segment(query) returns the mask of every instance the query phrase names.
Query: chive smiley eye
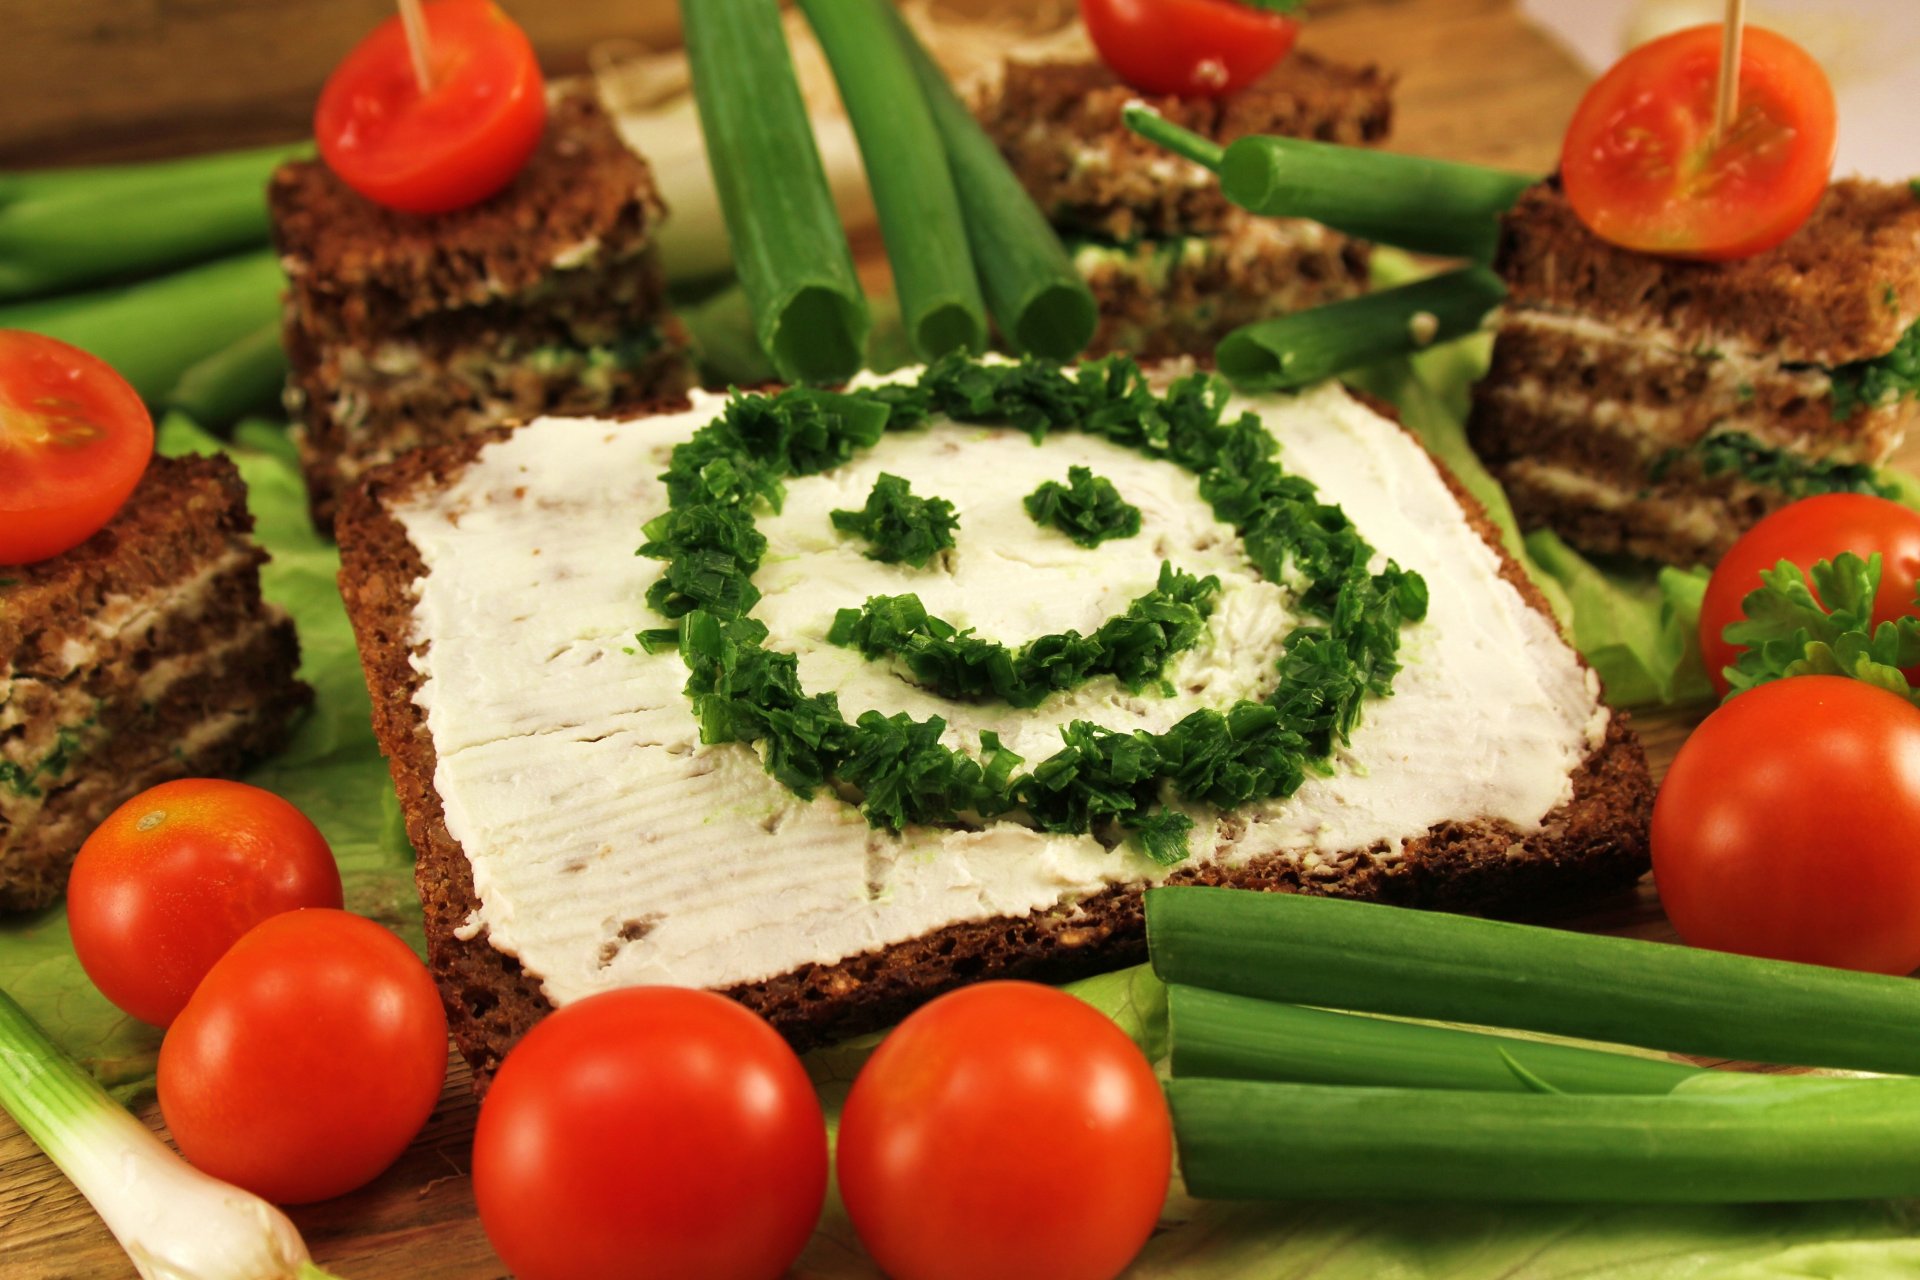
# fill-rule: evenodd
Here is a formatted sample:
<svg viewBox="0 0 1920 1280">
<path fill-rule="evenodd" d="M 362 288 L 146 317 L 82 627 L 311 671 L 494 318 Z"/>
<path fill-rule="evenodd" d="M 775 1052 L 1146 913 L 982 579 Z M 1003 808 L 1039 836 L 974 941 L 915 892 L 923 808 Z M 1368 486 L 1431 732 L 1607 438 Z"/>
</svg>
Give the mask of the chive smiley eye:
<svg viewBox="0 0 1920 1280">
<path fill-rule="evenodd" d="M 939 497 L 923 497 L 912 493 L 910 483 L 897 475 L 880 474 L 862 510 L 835 509 L 830 516 L 835 529 L 862 537 L 869 543 L 868 558 L 885 563 L 903 563 L 922 569 L 936 553 L 955 547 L 953 534 L 959 523 L 953 504 Z"/>
<path fill-rule="evenodd" d="M 1108 540 L 1131 537 L 1141 530 L 1141 511 L 1124 500 L 1110 480 L 1096 475 L 1084 465 L 1069 468 L 1067 484 L 1048 480 L 1023 500 L 1026 512 L 1037 525 L 1056 528 L 1082 547 L 1092 548 Z"/>
</svg>

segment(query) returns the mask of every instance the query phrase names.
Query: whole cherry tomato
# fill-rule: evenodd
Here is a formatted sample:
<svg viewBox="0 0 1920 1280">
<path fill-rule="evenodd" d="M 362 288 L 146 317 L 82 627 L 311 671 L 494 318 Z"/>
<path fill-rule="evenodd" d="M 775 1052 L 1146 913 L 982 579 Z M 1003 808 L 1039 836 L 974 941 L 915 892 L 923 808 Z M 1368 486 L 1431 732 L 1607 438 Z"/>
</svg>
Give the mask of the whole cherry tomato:
<svg viewBox="0 0 1920 1280">
<path fill-rule="evenodd" d="M 1676 32 L 1631 51 L 1588 90 L 1566 131 L 1560 171 L 1569 202 L 1583 222 L 1600 238 L 1633 250 L 1718 261 L 1757 254 L 1784 241 L 1807 220 L 1825 192 L 1835 156 L 1837 110 L 1831 86 L 1817 62 L 1799 46 L 1770 30 L 1748 26 L 1740 55 L 1737 114 L 1722 137 L 1713 131 L 1723 28 L 1714 24 Z"/>
<path fill-rule="evenodd" d="M 860 1239 L 892 1280 L 951 1280 L 992 1275 L 999 1280 L 1109 1280 L 1142 1248 L 1162 1209 L 1172 1169 L 1171 1124 L 1159 1080 L 1138 1048 L 1106 1016 L 1067 993 L 1030 983 L 991 982 L 949 993 L 908 1017 L 876 1050 L 855 1081 L 843 1111 L 836 1158 L 841 1193 Z"/>
<path fill-rule="evenodd" d="M 53 557 L 82 543 L 110 522 L 137 486 L 152 456 L 154 433 L 150 414 L 134 389 L 103 361 L 71 345 L 37 333 L 0 329 L 0 565 L 24 565 Z"/>
<path fill-rule="evenodd" d="M 303 907 L 341 907 L 343 884 L 324 836 L 294 805 L 261 788 L 216 779 L 185 779 L 157 785 L 119 807 L 84 843 L 68 880 L 68 914 L 75 950 L 90 979 L 116 1006 L 142 1020 L 164 1028 L 184 1007 L 201 980 L 233 943 L 266 917 Z"/>
<path fill-rule="evenodd" d="M 1849 551 L 1865 559 L 1878 552 L 1884 559 L 1872 617 L 1875 625 L 1908 614 L 1920 614 L 1915 601 L 1920 582 L 1920 514 L 1898 503 L 1872 495 L 1834 494 L 1801 499 L 1765 517 L 1744 534 L 1715 566 L 1702 606 L 1699 635 L 1704 662 L 1717 691 L 1724 695 L 1729 688 L 1722 673 L 1743 651 L 1723 638 L 1724 627 L 1743 618 L 1742 599 L 1762 586 L 1761 574 L 1785 559 L 1805 569 Z"/>
<path fill-rule="evenodd" d="M 487 1091 L 476 1130 L 472 1173 L 481 1222 L 497 1251 L 520 1280 L 600 1280 L 613 1276 L 693 1280 L 769 1280 L 785 1274 L 813 1231 L 825 1197 L 828 1163 L 824 1117 L 804 1067 L 779 1035 L 747 1009 L 715 993 L 670 987 L 639 987 L 608 992 L 565 1006 L 536 1025 L 509 1053 Z"/>
<path fill-rule="evenodd" d="M 425 967 L 397 936 L 369 920 L 334 909 L 309 908 L 272 916 L 246 934 L 214 965 L 165 1035 L 159 1059 L 158 1092 L 163 1115 L 182 1154 L 201 1170 L 280 1204 L 325 1200 L 359 1188 L 383 1172 L 412 1141 L 432 1111 L 444 1082 L 448 1051 L 446 1022 L 436 987 Z"/>
<path fill-rule="evenodd" d="M 1283 14 L 1237 0 L 1080 0 L 1083 22 L 1103 61 L 1126 83 L 1147 93 L 1210 97 L 1229 94 L 1258 80 L 1287 54 L 1299 33 L 1298 23 Z"/>
<path fill-rule="evenodd" d="M 535 149 L 547 120 L 544 84 L 535 54 L 524 32 L 490 0 L 439 0 L 424 6 L 431 79 L 423 93 L 399 17 L 380 25 L 338 65 L 323 88 L 315 116 L 316 141 L 326 164 L 350 186 L 373 201 L 410 214 L 438 214 L 478 203 L 510 184 Z"/>
<path fill-rule="evenodd" d="M 1772 958 L 1898 974 L 1920 965 L 1920 710 L 1896 694 L 1848 677 L 1806 675 L 1776 680 L 1739 694 L 1708 717 L 1681 747 L 1657 795 L 1651 831 L 1654 876 L 1665 911 L 1682 938 L 1692 945 Z"/>
</svg>

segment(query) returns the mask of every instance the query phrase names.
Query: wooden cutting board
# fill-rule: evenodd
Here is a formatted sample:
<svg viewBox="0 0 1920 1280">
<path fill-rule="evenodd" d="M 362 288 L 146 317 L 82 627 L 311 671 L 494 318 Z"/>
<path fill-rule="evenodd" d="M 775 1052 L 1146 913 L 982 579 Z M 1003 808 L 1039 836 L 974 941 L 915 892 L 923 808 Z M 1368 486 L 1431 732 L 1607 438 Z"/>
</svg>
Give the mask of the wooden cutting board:
<svg viewBox="0 0 1920 1280">
<path fill-rule="evenodd" d="M 1333 58 L 1376 63 L 1399 73 L 1394 149 L 1543 171 L 1553 164 L 1562 130 L 1587 77 L 1568 55 L 1523 21 L 1511 0 L 1350 0 L 1319 6 L 1301 44 Z M 476 1108 L 464 1064 L 455 1057 L 441 1105 L 412 1147 L 389 1173 L 358 1194 L 293 1212 L 318 1261 L 348 1280 L 487 1280 L 504 1274 L 477 1224 L 467 1170 Z M 124 1280 L 134 1269 L 78 1193 L 4 1115 L 0 1115 L 0 1280 Z M 877 1275 L 854 1246 L 843 1216 L 833 1209 L 794 1274 L 821 1278 Z M 1668 940 L 1674 937 L 1645 885 L 1574 923 L 1575 927 Z M 1697 719 L 1696 713 L 1644 715 L 1635 720 L 1657 777 Z M 156 1106 L 141 1113 L 155 1130 L 163 1129 Z"/>
</svg>

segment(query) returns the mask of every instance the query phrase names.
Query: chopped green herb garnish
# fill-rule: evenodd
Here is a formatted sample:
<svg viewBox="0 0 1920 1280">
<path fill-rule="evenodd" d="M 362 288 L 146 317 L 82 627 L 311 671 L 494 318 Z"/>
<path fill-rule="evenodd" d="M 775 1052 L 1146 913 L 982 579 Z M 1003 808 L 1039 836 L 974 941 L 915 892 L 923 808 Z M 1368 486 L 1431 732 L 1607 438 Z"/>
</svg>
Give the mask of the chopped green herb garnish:
<svg viewBox="0 0 1920 1280">
<path fill-rule="evenodd" d="M 1708 477 L 1731 473 L 1794 498 L 1833 493 L 1860 493 L 1888 497 L 1893 491 L 1869 464 L 1843 463 L 1829 459 L 1807 458 L 1761 442 L 1742 432 L 1720 432 L 1707 435 L 1688 448 L 1668 451 L 1650 469 L 1649 478 L 1656 483 L 1663 479 L 1674 465 L 1687 456 L 1697 460 L 1702 472 Z"/>
<path fill-rule="evenodd" d="M 1883 302 L 1890 309 L 1897 310 L 1900 305 L 1900 297 L 1899 292 L 1895 285 L 1889 283 L 1883 289 Z"/>
<path fill-rule="evenodd" d="M 1903 398 L 1920 395 L 1920 321 L 1905 330 L 1894 348 L 1883 356 L 1842 365 L 1830 371 L 1832 383 L 1832 412 L 1836 419 L 1845 420 L 1859 410 L 1876 408 Z"/>
<path fill-rule="evenodd" d="M 959 523 L 952 503 L 937 497 L 928 498 L 914 495 L 907 479 L 884 473 L 877 479 L 862 510 L 834 510 L 830 516 L 835 529 L 862 537 L 869 543 L 868 558 L 887 563 L 906 563 L 916 568 L 924 567 L 936 553 L 955 547 L 953 534 Z"/>
<path fill-rule="evenodd" d="M 1139 509 L 1125 501 L 1108 479 L 1094 475 L 1088 467 L 1074 466 L 1069 469 L 1067 484 L 1047 480 L 1024 499 L 1024 507 L 1035 523 L 1059 529 L 1080 546 L 1092 548 L 1107 540 L 1131 537 L 1138 533 L 1142 522 Z"/>
<path fill-rule="evenodd" d="M 1756 393 L 1754 385 L 1750 382 L 1742 381 L 1736 386 L 1736 396 L 1743 403 L 1752 401 Z"/>
<path fill-rule="evenodd" d="M 1048 831 L 1140 833 L 1152 856 L 1172 861 L 1184 856 L 1185 830 L 1164 812 L 1166 794 L 1221 807 L 1290 794 L 1349 737 L 1366 698 L 1390 694 L 1402 625 L 1424 618 L 1428 591 L 1422 578 L 1391 563 L 1372 571 L 1373 550 L 1341 510 L 1273 460 L 1278 447 L 1255 413 L 1224 421 L 1229 389 L 1215 375 L 1191 375 L 1156 394 L 1133 361 L 1116 357 L 1068 371 L 1040 361 L 988 365 L 957 355 L 933 363 L 916 381 L 837 394 L 803 391 L 737 398 L 720 419 L 675 449 L 666 474 L 671 510 L 648 524 L 641 553 L 670 562 L 648 604 L 681 623 L 678 644 L 702 741 L 757 743 L 767 772 L 803 798 L 832 783 L 857 792 L 869 823 L 891 829 L 1022 809 Z M 1270 581 L 1300 583 L 1295 609 L 1308 619 L 1279 640 L 1278 683 L 1268 700 L 1194 712 L 1162 734 L 1116 732 L 1082 720 L 1062 728 L 1063 748 L 1021 775 L 1019 758 L 986 735 L 978 758 L 943 744 L 944 721 L 867 713 L 849 724 L 832 693 L 808 694 L 799 683 L 796 656 L 766 648 L 767 628 L 747 614 L 759 597 L 750 580 L 766 545 L 751 525 L 758 505 L 779 509 L 784 477 L 826 470 L 876 441 L 883 430 L 913 428 L 941 415 L 960 421 L 1006 423 L 1042 439 L 1051 429 L 1079 429 L 1189 470 L 1217 517 L 1240 531 L 1248 558 Z M 663 643 L 659 629 L 641 642 Z"/>
<path fill-rule="evenodd" d="M 43 793 L 39 783 L 41 779 L 56 779 L 64 775 L 85 752 L 84 733 L 98 722 L 91 717 L 77 725 L 60 727 L 56 730 L 54 746 L 39 761 L 30 767 L 0 759 L 0 780 L 18 797 L 40 797 Z"/>
<path fill-rule="evenodd" d="M 1844 675 L 1880 687 L 1920 704 L 1920 696 L 1910 686 L 1902 670 L 1920 664 L 1920 619 L 1908 616 L 1873 626 L 1872 615 L 1883 562 L 1878 552 L 1864 560 L 1850 552 L 1815 563 L 1807 574 L 1786 559 L 1761 575 L 1763 585 L 1741 600 L 1745 620 L 1727 625 L 1724 639 L 1745 649 L 1726 673 L 1733 694 L 1779 679 L 1806 674 Z"/>
<path fill-rule="evenodd" d="M 1307 0 L 1237 0 L 1237 2 L 1248 7 L 1281 14 L 1290 14 L 1298 11 L 1305 7 Z"/>
<path fill-rule="evenodd" d="M 901 657 L 916 682 L 946 698 L 995 698 L 1025 709 L 1101 675 L 1112 675 L 1134 692 L 1159 679 L 1172 656 L 1192 647 L 1203 634 L 1220 583 L 1212 576 L 1200 580 L 1163 563 L 1157 585 L 1087 636 L 1074 630 L 1040 637 L 1015 650 L 930 615 L 916 595 L 872 597 L 860 609 L 841 609 L 827 637 L 833 643 L 857 648 L 868 658 Z"/>
<path fill-rule="evenodd" d="M 1160 865 L 1173 865 L 1183 860 L 1188 854 L 1188 837 L 1195 823 L 1188 816 L 1173 810 L 1161 809 L 1148 814 L 1135 828 L 1133 838 L 1147 855 Z"/>
</svg>

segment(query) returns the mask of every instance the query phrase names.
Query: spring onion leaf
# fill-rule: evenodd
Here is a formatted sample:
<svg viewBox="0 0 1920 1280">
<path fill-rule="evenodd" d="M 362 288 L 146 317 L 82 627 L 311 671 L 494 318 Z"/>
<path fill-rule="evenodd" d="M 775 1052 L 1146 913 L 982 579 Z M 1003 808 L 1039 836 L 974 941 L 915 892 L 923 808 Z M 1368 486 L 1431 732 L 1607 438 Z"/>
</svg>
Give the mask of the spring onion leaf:
<svg viewBox="0 0 1920 1280">
<path fill-rule="evenodd" d="M 1141 524 L 1141 511 L 1124 500 L 1110 480 L 1094 475 L 1088 467 L 1070 466 L 1067 484 L 1048 480 L 1023 499 L 1024 508 L 1036 524 L 1059 529 L 1080 546 L 1091 548 L 1105 541 L 1135 536 Z"/>
<path fill-rule="evenodd" d="M 802 7 L 830 63 L 859 144 L 896 285 L 902 317 L 914 351 L 924 360 L 959 350 L 978 351 L 986 347 L 986 317 L 953 175 L 919 80 L 888 19 L 889 0 L 802 0 Z"/>
<path fill-rule="evenodd" d="M 1094 300 L 1056 234 L 1007 163 L 892 4 L 885 6 L 896 36 L 918 78 L 943 142 L 965 219 L 967 238 L 990 312 L 1004 341 L 1015 351 L 1060 360 L 1072 359 L 1090 343 L 1099 317 Z"/>
<path fill-rule="evenodd" d="M 289 368 L 278 322 L 267 324 L 184 370 L 174 388 L 166 395 L 166 407 L 183 412 L 207 429 L 224 430 L 253 412 L 278 411 Z"/>
<path fill-rule="evenodd" d="M 700 0 L 683 6 L 685 42 L 702 127 L 738 274 L 752 306 L 759 340 L 785 381 L 839 383 L 860 369 L 870 321 L 845 234 L 834 205 L 786 45 L 777 0 Z"/>
<path fill-rule="evenodd" d="M 954 533 L 959 523 L 952 503 L 942 498 L 913 495 L 909 481 L 898 476 L 883 473 L 876 481 L 862 510 L 839 509 L 831 512 L 831 522 L 837 530 L 864 538 L 869 543 L 867 558 L 886 563 L 904 563 L 923 569 L 932 557 L 955 546 Z"/>
<path fill-rule="evenodd" d="M 1761 575 L 1763 585 L 1742 599 L 1743 620 L 1727 625 L 1723 636 L 1731 644 L 1746 646 L 1733 665 L 1725 669 L 1731 696 L 1781 678 L 1807 674 L 1844 675 L 1888 690 L 1920 706 L 1920 695 L 1910 685 L 1902 669 L 1920 664 L 1920 620 L 1908 615 L 1875 626 L 1872 621 L 1874 599 L 1883 567 L 1879 552 L 1864 560 L 1848 551 L 1829 561 L 1819 561 L 1804 575 L 1800 567 L 1785 559 Z"/>
</svg>

